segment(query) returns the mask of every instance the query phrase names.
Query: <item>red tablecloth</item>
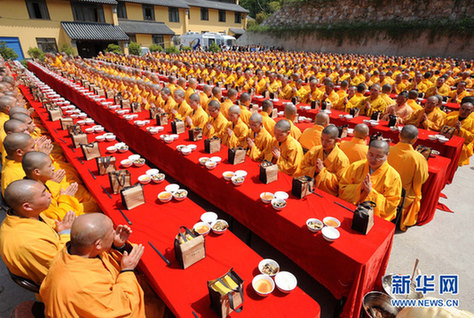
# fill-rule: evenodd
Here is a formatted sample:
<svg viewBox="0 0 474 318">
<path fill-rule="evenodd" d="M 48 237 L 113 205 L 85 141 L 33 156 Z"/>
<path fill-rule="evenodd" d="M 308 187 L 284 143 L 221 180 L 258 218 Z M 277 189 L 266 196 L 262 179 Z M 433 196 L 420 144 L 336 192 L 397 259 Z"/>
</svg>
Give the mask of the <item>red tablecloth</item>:
<svg viewBox="0 0 474 318">
<path fill-rule="evenodd" d="M 454 135 L 447 143 L 441 143 L 437 141 L 432 141 L 427 137 L 438 133 L 422 129 L 419 129 L 419 136 L 416 144 L 421 144 L 430 147 L 439 151 L 441 156 L 451 159 L 449 165 L 447 168 L 446 179 L 446 183 L 451 183 L 458 166 L 459 159 L 461 154 L 462 147 L 465 139 Z M 370 118 L 363 116 L 359 116 L 350 120 L 340 118 L 339 115 L 347 113 L 337 110 L 331 110 L 330 116 L 330 122 L 338 126 L 347 125 L 352 128 L 356 125 Z M 375 132 L 381 132 L 385 138 L 389 138 L 398 143 L 399 137 L 399 132 L 391 130 L 387 121 L 379 121 L 379 125 L 375 126 L 369 126 L 371 134 Z M 318 111 L 313 109 L 307 110 L 299 109 L 298 112 L 300 115 L 314 119 Z M 273 101 L 274 106 L 278 108 L 279 111 L 284 110 L 284 106 L 283 103 L 288 102 L 285 100 Z M 264 99 L 262 98 L 253 98 L 254 102 L 261 104 Z M 297 105 L 302 107 L 303 104 Z"/>
<path fill-rule="evenodd" d="M 348 297 L 342 315 L 344 317 L 358 317 L 363 295 L 378 286 L 387 266 L 393 238 L 394 228 L 393 224 L 377 217 L 373 229 L 366 237 L 350 229 L 352 214 L 334 203 L 338 201 L 352 208 L 349 204 L 328 194 L 323 194 L 323 199 L 313 194 L 300 201 L 291 196 L 284 211 L 277 212 L 270 206 L 263 204 L 259 198 L 260 192 L 280 190 L 291 193 L 291 178 L 280 173 L 278 182 L 265 185 L 258 181 L 258 164 L 247 159 L 245 163 L 235 167 L 228 164 L 225 159 L 216 169 L 209 171 L 198 163 L 199 157 L 205 156 L 203 141 L 197 142 L 197 151 L 188 156 L 183 156 L 175 150 L 176 145 L 190 143 L 182 134 L 177 142 L 166 144 L 156 136 L 152 136 L 146 132 L 145 128 L 139 128 L 61 82 L 31 63 L 30 68 L 45 82 L 87 113 L 108 130 L 112 131 L 121 139 L 129 144 L 138 152 L 211 203 L 230 214 L 252 231 L 283 252 L 313 277 L 327 287 L 336 298 Z M 330 215 L 336 217 L 342 222 L 340 239 L 332 243 L 326 242 L 320 233 L 314 234 L 306 230 L 305 220 L 311 217 L 323 218 Z M 247 180 L 241 187 L 236 187 L 222 179 L 222 171 L 243 169 L 248 172 Z M 222 147 L 221 153 L 212 154 L 226 159 L 227 148 Z M 147 112 L 141 112 L 139 119 L 148 118 Z M 169 124 L 163 133 L 170 133 L 171 129 Z"/>
<path fill-rule="evenodd" d="M 180 269 L 175 259 L 173 244 L 179 226 L 184 225 L 191 228 L 205 211 L 189 199 L 179 202 L 160 203 L 157 199 L 157 194 L 163 191 L 168 182 L 144 185 L 144 190 L 147 203 L 128 211 L 122 206 L 120 196 L 111 194 L 111 200 L 100 186 L 112 194 L 107 176 L 99 176 L 95 160 L 85 161 L 80 149 L 72 150 L 72 144 L 67 132 L 61 130 L 59 122 L 50 122 L 46 112 L 40 103 L 34 101 L 28 89 L 23 86 L 21 90 L 36 110 L 44 124 L 58 144 L 62 146 L 65 156 L 75 167 L 105 214 L 112 218 L 114 224 L 126 224 L 125 220 L 117 208 L 121 208 L 132 223 L 131 242 L 144 244 L 146 248 L 140 263 L 140 267 L 152 287 L 177 317 L 191 317 L 193 310 L 200 317 L 216 317 L 217 315 L 211 310 L 207 287 L 207 280 L 214 279 L 223 274 L 232 267 L 244 281 L 244 310 L 238 314 L 232 313 L 230 317 L 265 317 L 269 316 L 280 317 L 294 317 L 295 314 L 304 317 L 320 317 L 320 308 L 318 303 L 298 288 L 289 294 L 284 294 L 276 290 L 265 299 L 255 293 L 251 285 L 252 278 L 258 273 L 257 265 L 263 259 L 229 231 L 221 235 L 209 234 L 206 238 L 206 258 L 185 270 Z M 132 183 L 150 167 L 146 166 L 138 168 L 128 168 L 132 176 Z M 147 242 L 152 242 L 172 264 L 168 267 Z M 131 152 L 113 154 L 117 161 L 117 168 L 120 168 L 120 161 L 128 157 Z M 102 155 L 107 155 L 106 148 L 116 142 L 101 142 L 100 147 Z M 87 136 L 91 143 L 96 135 L 92 134 Z M 84 160 L 82 165 L 80 159 Z"/>
</svg>

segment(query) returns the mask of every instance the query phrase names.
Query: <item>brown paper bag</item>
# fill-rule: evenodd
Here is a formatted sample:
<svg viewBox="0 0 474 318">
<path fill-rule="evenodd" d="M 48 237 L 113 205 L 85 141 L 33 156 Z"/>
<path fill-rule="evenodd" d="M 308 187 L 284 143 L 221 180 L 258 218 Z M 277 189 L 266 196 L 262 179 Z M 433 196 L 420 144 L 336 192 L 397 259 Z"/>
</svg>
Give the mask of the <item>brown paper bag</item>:
<svg viewBox="0 0 474 318">
<path fill-rule="evenodd" d="M 69 128 L 69 127 L 74 125 L 74 122 L 72 118 L 60 118 L 60 121 L 62 130 L 65 130 Z"/>
<path fill-rule="evenodd" d="M 156 107 L 150 107 L 149 111 L 150 117 L 150 119 L 156 119 L 158 115 L 159 116 L 162 112 Z"/>
<path fill-rule="evenodd" d="M 432 148 L 421 145 L 417 145 L 415 150 L 419 152 L 428 160 L 432 152 Z"/>
<path fill-rule="evenodd" d="M 157 116 L 156 117 L 156 122 L 158 126 L 164 126 L 168 125 L 168 121 L 169 115 L 166 113 L 161 113 Z"/>
<path fill-rule="evenodd" d="M 306 176 L 302 176 L 304 177 L 293 178 L 292 185 L 292 194 L 296 197 L 300 199 L 312 193 L 313 191 L 314 184 L 314 180 L 312 177 Z"/>
<path fill-rule="evenodd" d="M 203 135 L 202 133 L 202 129 L 200 128 L 192 128 L 194 129 L 189 129 L 188 134 L 189 132 L 189 140 L 193 141 L 197 141 L 202 139 Z"/>
<path fill-rule="evenodd" d="M 77 135 L 78 134 L 83 134 L 81 126 L 76 124 L 77 125 L 71 125 L 67 127 L 68 132 L 69 136 Z"/>
<path fill-rule="evenodd" d="M 61 108 L 59 107 L 52 107 L 48 110 L 50 121 L 57 121 L 61 119 L 63 114 Z"/>
<path fill-rule="evenodd" d="M 217 137 L 214 137 L 204 140 L 205 150 L 206 153 L 212 154 L 216 152 L 219 152 L 221 148 L 221 139 Z"/>
<path fill-rule="evenodd" d="M 272 111 L 271 118 L 274 119 L 278 117 L 278 109 L 274 108 Z"/>
<path fill-rule="evenodd" d="M 238 148 L 229 148 L 228 151 L 228 162 L 234 165 L 239 164 L 245 162 L 246 152 L 246 150 L 240 147 L 236 147 Z"/>
<path fill-rule="evenodd" d="M 127 99 L 122 99 L 120 102 L 121 108 L 124 109 L 129 109 L 131 108 L 130 101 Z"/>
<path fill-rule="evenodd" d="M 83 144 L 88 144 L 88 140 L 87 135 L 83 133 L 78 133 L 80 134 L 72 135 L 71 136 L 71 140 L 72 138 L 74 148 L 78 148 Z"/>
<path fill-rule="evenodd" d="M 107 157 L 102 157 L 96 158 L 96 161 L 98 169 L 99 175 L 103 175 L 116 171 L 116 165 L 115 167 L 116 159 L 116 158 L 112 156 L 105 156 Z"/>
<path fill-rule="evenodd" d="M 178 234 L 175 238 L 174 245 L 175 255 L 176 259 L 182 268 L 185 269 L 197 262 L 205 258 L 205 240 L 203 236 L 195 233 L 184 226 L 181 226 Z"/>
<path fill-rule="evenodd" d="M 232 268 L 226 273 L 226 274 L 216 279 L 207 282 L 211 305 L 211 308 L 222 318 L 227 317 L 230 313 L 234 311 L 237 313 L 242 312 L 244 299 L 243 296 L 243 281 Z M 217 287 L 216 283 L 222 284 L 230 290 L 230 292 L 223 294 L 220 288 Z M 233 281 L 232 287 L 228 281 Z"/>
<path fill-rule="evenodd" d="M 261 163 L 260 168 L 260 172 L 259 177 L 260 181 L 266 184 L 273 182 L 278 180 L 278 165 L 272 163 L 266 160 L 265 160 Z"/>
<path fill-rule="evenodd" d="M 451 139 L 454 134 L 456 128 L 445 125 L 441 128 L 440 134 L 449 139 Z"/>
<path fill-rule="evenodd" d="M 360 113 L 360 109 L 355 107 L 353 109 L 352 107 L 349 111 L 349 114 L 354 118 L 358 117 Z"/>
<path fill-rule="evenodd" d="M 374 215 L 373 208 L 377 205 L 372 201 L 366 201 L 361 203 L 360 203 L 354 212 L 351 228 L 356 231 L 363 234 L 368 234 L 368 233 L 374 224 Z"/>
<path fill-rule="evenodd" d="M 182 121 L 177 119 L 171 122 L 171 126 L 173 134 L 181 134 L 185 132 L 185 125 L 184 121 Z"/>
<path fill-rule="evenodd" d="M 107 90 L 105 93 L 105 95 L 106 99 L 110 99 L 114 98 L 114 92 L 111 90 Z"/>
<path fill-rule="evenodd" d="M 114 96 L 114 101 L 116 105 L 121 105 L 121 101 L 123 98 L 122 93 L 120 92 L 118 92 L 117 95 Z"/>
<path fill-rule="evenodd" d="M 337 126 L 337 127 L 339 131 L 339 133 L 338 138 L 341 139 L 346 138 L 348 134 L 348 125 L 345 125 L 341 126 Z"/>
<path fill-rule="evenodd" d="M 131 186 L 131 176 L 129 171 L 127 170 L 119 170 L 112 172 L 108 173 L 109 177 L 109 180 L 111 188 L 114 194 L 118 194 L 123 188 Z"/>
<path fill-rule="evenodd" d="M 145 203 L 145 199 L 143 189 L 143 185 L 139 184 L 137 184 L 132 186 L 124 188 L 120 191 L 123 206 L 128 210 L 130 210 Z"/>
<path fill-rule="evenodd" d="M 87 161 L 93 159 L 100 157 L 101 155 L 99 147 L 98 142 L 92 142 L 94 143 L 85 144 L 81 144 L 81 148 L 85 158 Z"/>
<path fill-rule="evenodd" d="M 132 102 L 134 103 L 131 103 L 131 112 L 133 113 L 137 113 L 141 112 L 141 107 L 140 103 L 136 102 Z"/>
</svg>

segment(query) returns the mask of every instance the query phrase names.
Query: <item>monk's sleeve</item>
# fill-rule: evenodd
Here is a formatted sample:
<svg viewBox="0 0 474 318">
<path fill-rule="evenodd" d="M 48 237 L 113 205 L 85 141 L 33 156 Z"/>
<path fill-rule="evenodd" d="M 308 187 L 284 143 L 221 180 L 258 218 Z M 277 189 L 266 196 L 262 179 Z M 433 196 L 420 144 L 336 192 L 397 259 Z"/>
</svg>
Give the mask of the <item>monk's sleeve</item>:
<svg viewBox="0 0 474 318">
<path fill-rule="evenodd" d="M 324 168 L 320 171 L 316 178 L 315 183 L 318 188 L 323 185 L 328 189 L 335 189 L 335 193 L 337 194 L 338 184 L 339 186 L 339 180 L 342 176 L 342 172 L 349 164 L 348 158 L 338 158 L 335 164 L 336 166 L 335 173 L 330 172 L 328 169 Z"/>
<path fill-rule="evenodd" d="M 469 144 L 474 141 L 474 130 L 469 130 L 461 127 L 460 129 L 460 133 L 459 135 L 465 139 L 465 144 Z"/>
<path fill-rule="evenodd" d="M 278 166 L 279 166 L 280 170 L 291 176 L 292 175 L 296 173 L 299 167 L 299 165 L 303 157 L 302 152 L 298 151 L 298 148 L 294 146 L 287 148 L 284 154 L 282 153 L 277 162 Z"/>
<path fill-rule="evenodd" d="M 299 166 L 298 172 L 295 174 L 298 176 L 307 176 L 314 177 L 317 157 L 314 152 L 310 150 L 304 155 L 300 165 Z"/>
<path fill-rule="evenodd" d="M 355 205 L 357 205 L 360 197 L 361 187 L 361 183 L 356 183 L 355 180 L 358 176 L 356 175 L 361 172 L 359 172 L 351 165 L 342 171 L 339 183 L 339 197 L 342 199 Z"/>
<path fill-rule="evenodd" d="M 398 204 L 400 203 L 402 186 L 400 178 L 396 178 L 394 173 L 392 172 L 385 182 L 384 187 L 384 192 L 382 193 L 378 192 L 373 186 L 371 192 L 367 196 L 365 200 L 368 201 L 372 201 L 376 203 L 375 212 L 376 215 L 381 217 L 388 221 L 393 220 L 396 216 Z"/>
</svg>

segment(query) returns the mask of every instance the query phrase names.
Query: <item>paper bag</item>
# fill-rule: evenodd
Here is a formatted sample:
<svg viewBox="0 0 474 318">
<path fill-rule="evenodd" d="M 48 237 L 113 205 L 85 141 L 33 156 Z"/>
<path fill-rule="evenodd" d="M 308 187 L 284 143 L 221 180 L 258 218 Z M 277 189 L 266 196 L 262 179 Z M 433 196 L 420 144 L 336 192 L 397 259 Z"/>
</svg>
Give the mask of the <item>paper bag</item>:
<svg viewBox="0 0 474 318">
<path fill-rule="evenodd" d="M 266 160 L 265 160 L 261 163 L 260 167 L 260 171 L 259 176 L 260 181 L 266 184 L 273 182 L 278 180 L 278 165 L 272 163 Z"/>
<path fill-rule="evenodd" d="M 293 178 L 292 185 L 292 194 L 296 197 L 300 199 L 312 193 L 313 192 L 314 184 L 314 180 L 312 177 L 306 176 L 302 176 L 304 177 Z"/>
<path fill-rule="evenodd" d="M 185 125 L 184 121 L 183 121 L 176 119 L 171 122 L 171 126 L 173 134 L 181 134 L 185 132 Z"/>
<path fill-rule="evenodd" d="M 205 258 L 205 240 L 203 236 L 195 233 L 184 226 L 181 226 L 178 234 L 175 238 L 174 245 L 175 255 L 176 259 L 182 268 L 185 269 L 197 262 Z"/>
<path fill-rule="evenodd" d="M 99 175 L 103 175 L 116 171 L 116 165 L 115 167 L 116 159 L 116 158 L 112 156 L 105 156 L 107 157 L 102 157 L 96 158 L 96 161 L 98 169 Z"/>
<path fill-rule="evenodd" d="M 81 134 L 83 133 L 82 130 L 81 126 L 76 124 L 77 125 L 71 125 L 67 127 L 68 132 L 69 136 L 71 136 Z"/>
<path fill-rule="evenodd" d="M 395 115 L 389 115 L 389 119 L 388 126 L 391 127 L 395 127 L 395 126 L 397 123 L 397 116 Z"/>
<path fill-rule="evenodd" d="M 150 115 L 150 119 L 156 119 L 158 115 L 159 116 L 162 112 L 156 107 L 150 107 L 149 111 Z"/>
<path fill-rule="evenodd" d="M 60 107 L 52 107 L 48 110 L 50 121 L 57 121 L 61 119 L 63 114 Z"/>
<path fill-rule="evenodd" d="M 337 127 L 339 131 L 339 133 L 338 138 L 341 139 L 346 138 L 348 133 L 348 125 L 345 125 L 341 126 L 337 126 Z"/>
<path fill-rule="evenodd" d="M 278 117 L 278 109 L 274 108 L 272 111 L 271 118 L 273 119 Z"/>
<path fill-rule="evenodd" d="M 349 111 L 349 114 L 354 118 L 359 116 L 360 112 L 359 108 L 355 107 L 353 109 L 352 107 Z"/>
<path fill-rule="evenodd" d="M 451 139 L 454 134 L 454 133 L 456 129 L 453 127 L 449 127 L 451 126 L 444 125 L 441 129 L 440 134 L 449 139 Z"/>
<path fill-rule="evenodd" d="M 99 147 L 98 142 L 94 142 L 92 143 L 86 144 L 82 144 L 80 145 L 85 158 L 87 161 L 93 159 L 100 157 L 101 155 Z"/>
<path fill-rule="evenodd" d="M 120 192 L 123 206 L 128 210 L 130 210 L 145 203 L 145 199 L 143 189 L 143 185 L 139 184 L 123 188 Z"/>
<path fill-rule="evenodd" d="M 419 152 L 428 160 L 432 152 L 432 148 L 421 145 L 417 145 L 415 150 Z"/>
<path fill-rule="evenodd" d="M 110 99 L 114 98 L 114 92 L 111 90 L 107 90 L 105 93 L 105 95 L 106 99 Z"/>
<path fill-rule="evenodd" d="M 188 134 L 189 132 L 189 140 L 193 141 L 197 141 L 202 139 L 203 135 L 202 133 L 202 129 L 200 128 L 192 128 L 194 129 L 189 129 Z"/>
<path fill-rule="evenodd" d="M 118 92 L 116 96 L 115 94 L 114 100 L 115 104 L 120 105 L 121 103 L 121 99 L 122 101 L 123 97 L 120 91 L 119 94 Z"/>
<path fill-rule="evenodd" d="M 236 147 L 238 148 L 229 148 L 228 151 L 228 159 L 229 163 L 234 165 L 239 164 L 245 162 L 246 152 L 246 150 L 240 147 Z"/>
<path fill-rule="evenodd" d="M 67 127 L 74 125 L 74 122 L 72 118 L 60 118 L 60 121 L 62 130 L 65 130 L 69 128 Z"/>
<path fill-rule="evenodd" d="M 120 102 L 121 108 L 124 109 L 129 109 L 131 108 L 130 103 L 131 102 L 127 99 L 122 99 Z"/>
<path fill-rule="evenodd" d="M 130 172 L 127 170 L 116 170 L 118 171 L 110 172 L 108 173 L 109 177 L 109 180 L 111 188 L 114 194 L 118 194 L 123 188 L 131 186 L 131 179 Z"/>
<path fill-rule="evenodd" d="M 244 299 L 243 296 L 243 281 L 232 268 L 226 273 L 226 274 L 216 279 L 207 282 L 211 304 L 211 308 L 222 318 L 227 317 L 230 313 L 234 311 L 238 313 L 242 311 Z"/>
<path fill-rule="evenodd" d="M 87 135 L 83 133 L 78 133 L 80 134 L 72 135 L 71 136 L 71 140 L 72 138 L 74 148 L 78 148 L 83 144 L 88 144 L 88 140 Z"/>
<path fill-rule="evenodd" d="M 220 151 L 221 147 L 221 139 L 215 136 L 216 137 L 214 137 L 204 140 L 205 150 L 206 153 L 212 154 Z"/>
<path fill-rule="evenodd" d="M 359 204 L 354 212 L 354 216 L 353 216 L 351 228 L 356 231 L 363 234 L 368 234 L 374 223 L 374 215 L 373 208 L 377 205 L 372 201 L 366 201 Z"/>
<path fill-rule="evenodd" d="M 377 111 L 373 112 L 371 116 L 371 120 L 379 121 L 382 114 L 382 112 L 380 111 Z"/>
<path fill-rule="evenodd" d="M 140 103 L 136 102 L 132 102 L 134 103 L 131 103 L 131 112 L 133 113 L 137 113 L 141 112 L 141 107 Z"/>
</svg>

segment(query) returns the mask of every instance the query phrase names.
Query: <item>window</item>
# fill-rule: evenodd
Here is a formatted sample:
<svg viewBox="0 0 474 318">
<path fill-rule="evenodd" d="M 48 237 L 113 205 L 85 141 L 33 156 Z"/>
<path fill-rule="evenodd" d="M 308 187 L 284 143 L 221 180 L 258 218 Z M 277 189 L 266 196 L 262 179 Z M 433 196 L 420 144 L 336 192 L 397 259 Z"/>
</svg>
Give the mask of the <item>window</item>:
<svg viewBox="0 0 474 318">
<path fill-rule="evenodd" d="M 236 23 L 240 24 L 241 22 L 241 13 L 239 12 L 235 12 L 235 23 Z"/>
<path fill-rule="evenodd" d="M 221 22 L 226 22 L 226 11 L 224 10 L 219 10 L 218 15 L 218 21 Z"/>
<path fill-rule="evenodd" d="M 169 22 L 179 22 L 179 9 L 175 7 L 169 7 Z"/>
<path fill-rule="evenodd" d="M 161 45 L 163 48 L 164 44 L 164 40 L 163 35 L 155 34 L 153 34 L 152 37 L 152 43 L 155 44 Z"/>
<path fill-rule="evenodd" d="M 117 8 L 117 12 L 118 18 L 127 19 L 127 15 L 126 6 L 125 2 L 118 2 Z"/>
<path fill-rule="evenodd" d="M 136 34 L 127 34 L 129 38 L 129 41 L 132 42 L 136 42 Z"/>
<path fill-rule="evenodd" d="M 201 8 L 201 20 L 208 21 L 209 19 L 209 13 L 208 8 Z"/>
<path fill-rule="evenodd" d="M 26 0 L 27 9 L 29 14 L 30 19 L 44 19 L 48 20 L 50 19 L 49 14 L 45 0 Z"/>
<path fill-rule="evenodd" d="M 75 21 L 94 22 L 105 22 L 104 14 L 102 5 L 89 4 L 83 3 L 72 2 L 73 15 Z"/>
<path fill-rule="evenodd" d="M 153 5 L 145 5 L 144 3 L 143 8 L 143 16 L 144 20 L 155 20 L 154 7 Z"/>
<path fill-rule="evenodd" d="M 57 47 L 56 40 L 55 38 L 36 38 L 37 46 L 39 48 L 44 52 L 47 53 L 57 53 L 58 51 Z"/>
</svg>

